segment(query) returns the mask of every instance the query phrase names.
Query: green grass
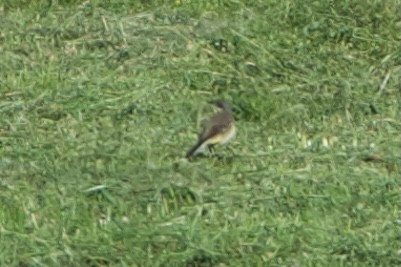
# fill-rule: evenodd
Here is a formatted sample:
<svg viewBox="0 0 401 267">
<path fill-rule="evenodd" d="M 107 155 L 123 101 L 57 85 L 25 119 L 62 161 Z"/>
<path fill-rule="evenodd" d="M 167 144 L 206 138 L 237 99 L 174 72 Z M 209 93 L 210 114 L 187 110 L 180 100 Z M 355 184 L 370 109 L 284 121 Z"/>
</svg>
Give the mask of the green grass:
<svg viewBox="0 0 401 267">
<path fill-rule="evenodd" d="M 400 149 L 400 1 L 299 1 L 213 1 L 199 3 L 194 1 L 2 1 L 0 7 L 0 266 L 347 266 L 400 266 Z M 236 141 L 217 150 L 218 157 L 199 158 L 189 162 L 182 157 L 196 140 L 201 120 L 212 112 L 206 101 L 222 97 L 233 104 L 238 130 Z"/>
</svg>

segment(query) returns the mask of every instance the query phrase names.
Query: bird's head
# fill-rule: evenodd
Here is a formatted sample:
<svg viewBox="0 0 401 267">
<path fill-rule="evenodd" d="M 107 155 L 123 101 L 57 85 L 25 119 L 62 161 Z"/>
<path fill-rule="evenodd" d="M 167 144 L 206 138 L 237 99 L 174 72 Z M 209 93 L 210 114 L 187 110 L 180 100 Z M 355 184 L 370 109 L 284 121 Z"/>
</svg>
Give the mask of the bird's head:
<svg viewBox="0 0 401 267">
<path fill-rule="evenodd" d="M 231 111 L 231 107 L 230 106 L 226 101 L 222 100 L 212 100 L 214 101 L 210 101 L 210 103 L 221 109 L 229 111 Z"/>
</svg>

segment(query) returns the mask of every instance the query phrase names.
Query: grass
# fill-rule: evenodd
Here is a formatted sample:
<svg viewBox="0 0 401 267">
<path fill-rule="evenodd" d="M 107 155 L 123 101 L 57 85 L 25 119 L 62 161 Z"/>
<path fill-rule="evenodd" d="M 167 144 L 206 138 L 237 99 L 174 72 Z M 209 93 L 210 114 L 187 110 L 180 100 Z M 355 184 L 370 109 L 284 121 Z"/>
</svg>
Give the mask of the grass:
<svg viewBox="0 0 401 267">
<path fill-rule="evenodd" d="M 200 3 L 193 1 L 4 1 L 0 2 L 0 178 L 0 266 L 396 266 L 400 266 L 400 60 L 400 1 L 256 1 L 252 2 L 223 0 Z M 222 97 L 233 104 L 239 132 L 235 142 L 217 150 L 219 157 L 207 157 L 188 162 L 182 155 L 194 144 L 201 120 L 212 112 L 206 101 Z"/>
</svg>

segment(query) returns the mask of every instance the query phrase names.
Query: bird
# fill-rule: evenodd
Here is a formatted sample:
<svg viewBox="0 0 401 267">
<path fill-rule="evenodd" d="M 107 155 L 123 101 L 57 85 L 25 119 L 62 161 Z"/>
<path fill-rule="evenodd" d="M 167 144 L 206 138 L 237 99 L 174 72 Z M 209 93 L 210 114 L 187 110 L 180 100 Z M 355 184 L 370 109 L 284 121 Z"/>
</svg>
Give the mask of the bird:
<svg viewBox="0 0 401 267">
<path fill-rule="evenodd" d="M 199 134 L 198 141 L 186 154 L 186 158 L 190 158 L 197 154 L 201 151 L 206 147 L 210 150 L 210 153 L 216 144 L 226 144 L 234 138 L 236 134 L 236 129 L 232 110 L 230 106 L 226 101 L 222 100 L 215 100 L 210 102 L 220 109 L 219 111 L 210 118 L 205 124 L 201 133 Z"/>
</svg>

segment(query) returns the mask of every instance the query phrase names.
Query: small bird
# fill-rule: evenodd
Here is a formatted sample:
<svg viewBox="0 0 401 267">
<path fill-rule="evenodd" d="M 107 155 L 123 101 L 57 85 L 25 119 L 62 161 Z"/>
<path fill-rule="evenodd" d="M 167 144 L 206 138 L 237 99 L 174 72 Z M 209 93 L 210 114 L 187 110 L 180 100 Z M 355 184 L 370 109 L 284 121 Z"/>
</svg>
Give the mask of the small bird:
<svg viewBox="0 0 401 267">
<path fill-rule="evenodd" d="M 230 105 L 226 102 L 222 100 L 219 100 L 211 102 L 221 110 L 212 116 L 210 120 L 205 124 L 203 130 L 199 136 L 198 141 L 195 146 L 194 146 L 187 152 L 186 157 L 190 158 L 202 150 L 207 146 L 210 152 L 215 144 L 225 144 L 235 137 L 236 131 L 233 114 Z"/>
</svg>

